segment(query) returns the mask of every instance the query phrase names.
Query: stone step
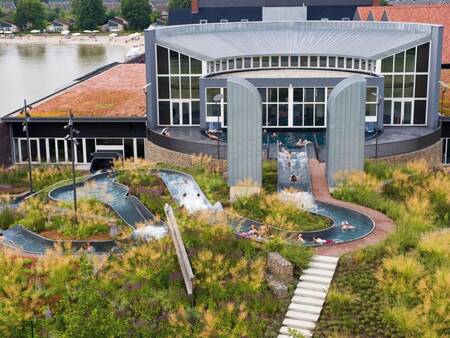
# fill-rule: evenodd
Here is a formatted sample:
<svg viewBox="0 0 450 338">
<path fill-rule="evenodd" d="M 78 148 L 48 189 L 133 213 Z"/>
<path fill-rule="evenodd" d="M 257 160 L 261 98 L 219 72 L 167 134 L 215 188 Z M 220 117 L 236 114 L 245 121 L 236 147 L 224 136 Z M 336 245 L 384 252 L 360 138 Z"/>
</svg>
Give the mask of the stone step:
<svg viewBox="0 0 450 338">
<path fill-rule="evenodd" d="M 312 268 L 308 268 L 308 269 L 303 270 L 303 275 L 311 275 L 323 277 L 333 277 L 334 273 L 334 271 L 325 270 Z"/>
<path fill-rule="evenodd" d="M 316 325 L 315 323 L 307 321 L 303 321 L 294 319 L 287 318 L 283 321 L 282 325 L 291 328 L 297 328 L 310 330 L 314 330 L 314 329 Z"/>
<path fill-rule="evenodd" d="M 304 312 L 291 311 L 291 310 L 286 313 L 286 318 L 296 319 L 298 320 L 305 321 L 309 321 L 315 323 L 318 321 L 319 317 L 319 315 L 318 314 L 302 313 Z"/>
<path fill-rule="evenodd" d="M 311 290 L 320 291 L 326 292 L 328 290 L 329 286 L 325 284 L 323 284 L 313 283 L 300 281 L 297 285 L 297 288 L 307 289 Z"/>
<path fill-rule="evenodd" d="M 335 271 L 337 264 L 333 264 L 317 262 L 310 262 L 308 266 L 310 268 L 321 269 L 326 270 Z"/>
<path fill-rule="evenodd" d="M 327 294 L 327 292 L 320 291 L 316 291 L 304 289 L 296 289 L 294 293 L 297 296 L 307 297 L 321 299 L 325 299 Z"/>
<path fill-rule="evenodd" d="M 312 332 L 309 330 L 304 329 L 300 329 L 296 328 L 298 329 L 292 329 L 297 331 L 297 333 L 301 333 L 303 336 L 308 337 L 312 337 Z M 291 328 L 284 326 L 282 326 L 279 332 L 282 335 L 289 337 L 291 337 L 289 334 L 289 329 Z"/>
<path fill-rule="evenodd" d="M 322 307 L 302 304 L 291 303 L 288 308 L 288 310 L 299 311 L 306 313 L 309 313 L 318 315 L 321 313 Z"/>
<path fill-rule="evenodd" d="M 312 255 L 311 261 L 315 262 L 330 263 L 337 263 L 339 259 L 339 257 L 328 256 L 318 255 L 314 255 L 313 257 Z"/>
<path fill-rule="evenodd" d="M 332 278 L 330 277 L 324 277 L 312 275 L 303 275 L 300 277 L 300 281 L 303 281 L 313 283 L 322 284 L 328 286 L 330 285 Z"/>
<path fill-rule="evenodd" d="M 294 296 L 292 299 L 292 303 L 295 303 L 301 305 L 308 305 L 313 306 L 322 307 L 323 303 L 324 303 L 324 299 L 313 298 L 309 297 L 299 296 Z"/>
<path fill-rule="evenodd" d="M 282 334 L 280 334 L 276 337 L 279 338 L 291 338 L 291 336 Z"/>
</svg>

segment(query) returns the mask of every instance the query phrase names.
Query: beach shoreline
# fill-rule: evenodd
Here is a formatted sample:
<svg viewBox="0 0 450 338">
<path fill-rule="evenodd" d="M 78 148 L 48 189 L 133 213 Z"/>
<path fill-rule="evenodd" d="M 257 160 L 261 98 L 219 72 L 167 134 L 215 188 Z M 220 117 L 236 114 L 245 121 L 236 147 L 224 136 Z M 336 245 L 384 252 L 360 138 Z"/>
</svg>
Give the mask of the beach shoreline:
<svg viewBox="0 0 450 338">
<path fill-rule="evenodd" d="M 110 37 L 107 35 L 100 35 L 90 36 L 86 34 L 78 36 L 72 36 L 68 38 L 61 35 L 35 35 L 27 34 L 22 36 L 16 35 L 13 39 L 9 38 L 0 38 L 0 45 L 10 45 L 33 44 L 42 44 L 65 45 L 75 45 L 79 44 L 90 45 L 101 45 L 118 46 L 131 48 L 136 46 L 140 47 L 143 52 L 144 48 L 144 37 L 140 36 L 133 40 L 128 36 L 124 35 L 125 36 Z"/>
</svg>

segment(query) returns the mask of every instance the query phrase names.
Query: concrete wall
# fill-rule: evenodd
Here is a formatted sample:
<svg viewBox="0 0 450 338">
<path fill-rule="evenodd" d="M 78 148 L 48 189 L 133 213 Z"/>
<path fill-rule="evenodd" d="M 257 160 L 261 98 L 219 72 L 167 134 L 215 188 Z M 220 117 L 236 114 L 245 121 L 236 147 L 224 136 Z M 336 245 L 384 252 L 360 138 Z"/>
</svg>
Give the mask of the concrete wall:
<svg viewBox="0 0 450 338">
<path fill-rule="evenodd" d="M 157 119 L 157 109 L 156 70 L 156 58 L 155 45 L 156 37 L 155 39 L 156 30 L 145 30 L 145 55 L 146 71 L 147 93 L 146 101 L 147 105 L 147 113 L 148 125 L 152 128 L 156 128 L 158 120 Z"/>
<path fill-rule="evenodd" d="M 244 79 L 236 77 L 228 78 L 227 84 L 228 108 L 228 140 L 227 149 L 228 171 L 228 183 L 232 189 L 231 194 L 233 200 L 233 187 L 248 187 L 256 187 L 256 190 L 252 189 L 251 193 L 258 191 L 262 184 L 262 106 L 260 94 L 257 90 L 251 83 Z"/>
<path fill-rule="evenodd" d="M 335 186 L 335 177 L 337 173 L 348 171 L 364 171 L 364 133 L 365 113 L 366 91 L 366 79 L 360 76 L 344 79 L 332 91 L 328 100 L 327 115 L 328 126 L 326 131 L 327 147 L 327 152 L 326 173 L 329 186 Z"/>
</svg>

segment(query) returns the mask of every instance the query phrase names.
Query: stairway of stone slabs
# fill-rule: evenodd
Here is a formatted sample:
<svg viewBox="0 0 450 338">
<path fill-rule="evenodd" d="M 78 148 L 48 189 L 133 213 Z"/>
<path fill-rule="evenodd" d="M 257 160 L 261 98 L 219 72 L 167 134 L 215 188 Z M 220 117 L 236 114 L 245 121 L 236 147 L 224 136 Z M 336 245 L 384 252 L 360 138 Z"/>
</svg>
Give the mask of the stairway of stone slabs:
<svg viewBox="0 0 450 338">
<path fill-rule="evenodd" d="M 278 338 L 289 338 L 293 332 L 299 333 L 306 337 L 312 337 L 316 324 L 319 319 L 322 308 L 330 285 L 336 269 L 339 257 L 315 255 L 311 259 L 308 268 L 303 271 L 293 297 L 290 304 L 281 328 L 279 332 Z"/>
</svg>

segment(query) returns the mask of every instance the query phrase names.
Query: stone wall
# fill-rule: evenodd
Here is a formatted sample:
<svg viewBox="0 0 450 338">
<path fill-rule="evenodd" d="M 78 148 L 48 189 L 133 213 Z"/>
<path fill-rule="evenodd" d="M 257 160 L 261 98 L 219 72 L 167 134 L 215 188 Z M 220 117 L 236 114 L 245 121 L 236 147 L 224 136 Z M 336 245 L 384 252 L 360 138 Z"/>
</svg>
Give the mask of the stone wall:
<svg viewBox="0 0 450 338">
<path fill-rule="evenodd" d="M 407 162 L 423 159 L 432 167 L 438 167 L 442 166 L 442 142 L 441 140 L 428 147 L 419 150 L 414 152 L 396 155 L 387 157 L 383 157 L 376 159 L 370 159 L 367 161 L 381 161 L 386 162 L 392 164 L 404 164 Z"/>
<path fill-rule="evenodd" d="M 149 141 L 145 141 L 145 159 L 153 162 L 173 165 L 181 167 L 190 167 L 201 164 L 202 166 L 207 167 L 209 171 L 215 172 L 227 173 L 227 161 L 222 159 L 217 159 L 207 156 L 202 156 L 201 154 L 195 155 L 178 152 L 161 147 Z"/>
</svg>

